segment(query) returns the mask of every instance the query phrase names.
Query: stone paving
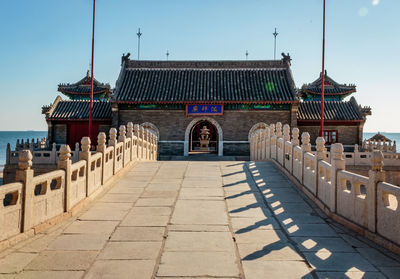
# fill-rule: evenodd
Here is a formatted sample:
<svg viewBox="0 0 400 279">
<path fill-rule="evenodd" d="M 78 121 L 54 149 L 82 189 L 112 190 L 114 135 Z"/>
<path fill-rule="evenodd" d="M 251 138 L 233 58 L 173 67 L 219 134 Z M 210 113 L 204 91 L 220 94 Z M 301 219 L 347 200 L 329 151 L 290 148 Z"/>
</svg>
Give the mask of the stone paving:
<svg viewBox="0 0 400 279">
<path fill-rule="evenodd" d="M 107 193 L 96 201 L 78 216 L 60 224 L 0 254 L 0 278 L 136 278 L 140 279 L 153 278 L 161 279 L 184 278 L 244 278 L 248 279 L 273 278 L 400 278 L 400 257 L 382 249 L 326 218 L 280 171 L 273 163 L 223 162 L 170 162 L 144 162 L 135 166 Z"/>
</svg>

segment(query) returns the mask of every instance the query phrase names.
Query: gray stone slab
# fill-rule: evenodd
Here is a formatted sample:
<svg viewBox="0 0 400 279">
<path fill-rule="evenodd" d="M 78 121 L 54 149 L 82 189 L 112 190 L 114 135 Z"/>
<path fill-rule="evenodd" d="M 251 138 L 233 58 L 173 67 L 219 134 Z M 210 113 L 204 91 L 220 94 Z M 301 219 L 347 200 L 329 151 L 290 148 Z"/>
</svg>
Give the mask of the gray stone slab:
<svg viewBox="0 0 400 279">
<path fill-rule="evenodd" d="M 339 236 L 337 234 L 329 225 L 325 224 L 294 224 L 290 223 L 290 224 L 284 226 L 284 228 L 289 235 L 290 236 L 304 236 L 311 237 L 318 236 L 331 237 L 335 237 Z"/>
<path fill-rule="evenodd" d="M 128 279 L 150 279 L 152 276 L 155 264 L 155 260 L 97 260 L 93 265 L 89 271 L 84 278 L 87 279 L 109 278 Z"/>
<path fill-rule="evenodd" d="M 36 257 L 38 256 L 38 254 L 30 253 L 28 253 L 14 252 L 1 259 L 0 260 L 0 273 L 15 273 L 19 272 L 26 266 Z"/>
<path fill-rule="evenodd" d="M 372 248 L 357 248 L 356 250 L 365 258 L 376 266 L 381 267 L 400 267 L 400 262 L 396 261 L 395 260 Z"/>
<path fill-rule="evenodd" d="M 172 183 L 172 184 L 154 183 L 150 184 L 146 187 L 147 192 L 148 191 L 175 191 L 179 190 L 180 186 L 179 184 Z"/>
<path fill-rule="evenodd" d="M 340 237 L 346 242 L 354 248 L 358 247 L 369 248 L 369 246 L 365 243 L 359 240 L 348 234 L 344 234 L 340 233 L 339 236 Z"/>
<path fill-rule="evenodd" d="M 244 217 L 245 218 L 231 218 L 231 221 L 232 227 L 235 233 L 239 233 L 248 231 L 256 229 L 267 230 L 281 229 L 280 228 L 278 224 L 272 217 L 256 218 L 251 218 L 253 217 L 248 218 Z"/>
<path fill-rule="evenodd" d="M 148 191 L 146 190 L 141 196 L 141 198 L 176 198 L 178 194 L 178 191 Z"/>
<path fill-rule="evenodd" d="M 323 279 L 349 279 L 347 278 L 356 279 L 380 279 L 387 278 L 378 272 L 361 272 L 355 271 L 351 272 L 349 271 L 347 272 L 316 272 L 318 278 Z"/>
<path fill-rule="evenodd" d="M 103 248 L 109 237 L 109 235 L 99 234 L 65 234 L 58 237 L 48 246 L 47 250 L 74 250 L 78 251 L 87 250 L 85 251 L 94 250 L 100 250 Z"/>
<path fill-rule="evenodd" d="M 168 227 L 169 231 L 184 231 L 202 232 L 225 232 L 229 231 L 229 228 L 227 224 L 225 225 L 169 225 Z"/>
<path fill-rule="evenodd" d="M 161 248 L 162 242 L 161 241 L 157 242 L 109 242 L 98 256 L 98 259 L 121 260 L 141 260 L 156 259 L 158 256 Z"/>
<path fill-rule="evenodd" d="M 292 240 L 296 242 L 299 250 L 304 251 L 319 251 L 340 252 L 356 252 L 352 247 L 341 238 L 331 237 L 310 237 L 291 237 Z"/>
<path fill-rule="evenodd" d="M 164 251 L 227 251 L 234 252 L 234 244 L 232 238 L 231 232 L 182 232 L 170 231 L 165 245 Z"/>
<path fill-rule="evenodd" d="M 127 213 L 128 210 L 113 209 L 113 208 L 108 209 L 104 208 L 105 209 L 91 209 L 88 211 L 79 216 L 80 221 L 81 220 L 86 220 L 113 221 L 118 221 L 123 219 Z"/>
<path fill-rule="evenodd" d="M 207 197 L 205 198 L 214 197 L 212 198 L 218 197 L 222 198 L 224 195 L 223 190 L 220 188 L 182 188 L 180 192 L 179 199 L 189 199 L 202 198 Z"/>
<path fill-rule="evenodd" d="M 243 261 L 242 263 L 245 276 L 246 279 L 274 278 L 285 279 L 295 279 L 299 278 L 306 279 L 312 279 L 311 271 L 305 263 L 301 261 Z"/>
<path fill-rule="evenodd" d="M 202 201 L 190 200 L 178 200 L 175 207 L 171 222 L 173 224 L 209 224 L 213 225 L 218 224 L 228 224 L 226 213 L 225 205 L 224 201 L 210 201 L 206 200 Z"/>
<path fill-rule="evenodd" d="M 167 251 L 163 253 L 157 274 L 157 276 L 169 276 L 167 277 L 175 276 L 180 277 L 184 276 L 191 277 L 206 276 L 213 277 L 231 277 L 229 276 L 237 277 L 239 274 L 239 270 L 236 264 L 236 259 L 232 252 L 169 252 Z"/>
<path fill-rule="evenodd" d="M 308 262 L 319 271 L 342 271 L 346 272 L 351 271 L 360 271 L 364 272 L 371 271 L 377 271 L 373 266 L 358 253 L 349 253 L 335 252 L 321 251 L 319 252 L 303 252 Z"/>
<path fill-rule="evenodd" d="M 139 198 L 135 204 L 135 207 L 146 206 L 172 206 L 175 202 L 175 198 Z"/>
<path fill-rule="evenodd" d="M 163 226 L 167 226 L 170 217 L 168 216 L 148 215 L 129 215 L 122 221 L 120 226 L 154 226 L 158 227 Z"/>
<path fill-rule="evenodd" d="M 133 207 L 129 213 L 128 213 L 127 217 L 129 217 L 132 215 L 146 215 L 151 216 L 156 215 L 163 216 L 167 216 L 171 215 L 172 209 L 171 207 L 157 207 L 159 206 L 152 207 L 148 206 L 150 207 Z"/>
<path fill-rule="evenodd" d="M 238 247 L 240 256 L 243 261 L 283 261 L 281 260 L 290 261 L 300 261 L 304 260 L 301 255 L 298 254 L 293 246 L 287 242 L 280 241 L 265 245 L 262 243 L 238 243 Z"/>
<path fill-rule="evenodd" d="M 139 188 L 127 186 L 117 184 L 117 185 L 110 189 L 108 193 L 113 194 L 134 194 L 139 195 L 143 192 L 143 188 Z"/>
<path fill-rule="evenodd" d="M 286 204 L 281 203 L 280 205 L 276 205 L 273 209 L 274 214 L 278 215 L 284 213 L 292 213 L 296 214 L 303 213 L 310 213 L 312 212 L 312 208 L 305 203 L 304 202 L 301 202 L 297 203 L 284 203 Z"/>
<path fill-rule="evenodd" d="M 40 255 L 33 260 L 25 269 L 28 270 L 73 270 L 77 271 L 82 270 L 87 270 L 94 261 L 99 251 L 43 251 Z"/>
<path fill-rule="evenodd" d="M 400 267 L 381 267 L 380 269 L 384 275 L 385 274 L 388 278 L 400 278 Z"/>
<path fill-rule="evenodd" d="M 54 278 L 61 279 L 79 279 L 83 277 L 84 271 L 24 271 L 16 276 L 15 279 L 56 279 Z"/>
<path fill-rule="evenodd" d="M 260 218 L 264 218 L 270 216 L 271 216 L 271 214 L 269 210 L 261 204 L 261 206 L 259 203 L 256 203 L 249 205 L 234 209 L 228 211 L 229 215 L 231 218 L 236 217 L 247 217 Z"/>
<path fill-rule="evenodd" d="M 99 200 L 100 202 L 111 203 L 134 203 L 138 198 L 140 194 L 136 193 L 137 194 L 118 193 L 107 193 Z"/>
<path fill-rule="evenodd" d="M 287 240 L 286 236 L 284 235 L 282 231 L 276 230 L 262 230 L 257 229 L 242 233 L 235 233 L 236 242 L 239 243 L 260 243 L 266 245 L 268 245 L 277 242 L 286 242 Z"/>
<path fill-rule="evenodd" d="M 42 234 L 40 235 L 36 235 L 40 237 L 35 237 L 33 240 L 28 242 L 29 243 L 23 242 L 19 247 L 15 247 L 19 252 L 36 253 L 38 253 L 46 249 L 54 240 L 58 235 L 54 234 L 48 234 L 46 235 Z"/>
<path fill-rule="evenodd" d="M 287 226 L 290 224 L 294 225 L 295 224 L 324 224 L 325 222 L 322 218 L 312 213 L 297 214 L 293 213 L 283 213 L 276 215 L 276 217 L 283 225 Z"/>
<path fill-rule="evenodd" d="M 111 237 L 111 241 L 162 241 L 164 236 L 165 228 L 163 227 L 118 227 Z"/>
<path fill-rule="evenodd" d="M 115 229 L 119 222 L 117 221 L 89 221 L 77 220 L 70 225 L 64 231 L 64 233 L 69 234 L 102 234 L 111 235 L 112 233 Z"/>
</svg>

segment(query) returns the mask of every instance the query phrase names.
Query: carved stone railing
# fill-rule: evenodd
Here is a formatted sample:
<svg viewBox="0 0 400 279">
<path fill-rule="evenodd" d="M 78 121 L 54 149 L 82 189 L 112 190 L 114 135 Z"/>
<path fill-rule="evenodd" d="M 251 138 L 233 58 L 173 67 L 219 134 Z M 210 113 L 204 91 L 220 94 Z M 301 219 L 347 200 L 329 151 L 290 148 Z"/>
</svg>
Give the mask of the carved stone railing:
<svg viewBox="0 0 400 279">
<path fill-rule="evenodd" d="M 385 174 L 383 167 L 387 161 L 391 165 L 395 165 L 400 162 L 399 154 L 393 153 L 386 153 L 376 150 L 372 152 L 358 152 L 358 148 L 352 153 L 345 153 L 342 144 L 338 143 L 331 145 L 330 152 L 326 152 L 325 141 L 322 137 L 316 139 L 316 151 L 311 152 L 310 136 L 307 132 L 301 135 L 302 142 L 300 146 L 298 129 L 294 127 L 290 140 L 290 126 L 284 125 L 282 134 L 281 130 L 282 124 L 278 123 L 274 125 L 257 125 L 261 127 L 250 134 L 250 158 L 255 161 L 274 160 L 300 188 L 322 209 L 331 217 L 345 225 L 396 252 L 400 254 L 400 187 L 385 182 Z M 346 171 L 346 165 L 368 165 L 372 167 L 367 176 L 361 175 Z"/>
<path fill-rule="evenodd" d="M 156 136 L 149 131 L 143 129 L 137 138 L 132 131 L 133 124 L 128 122 L 129 134 L 126 138 L 124 125 L 120 127 L 120 134 L 117 143 L 117 136 L 116 129 L 112 128 L 110 132 L 109 146 L 106 145 L 106 136 L 103 132 L 98 135 L 98 144 L 95 152 L 90 151 L 91 145 L 90 138 L 84 137 L 81 141 L 81 149 L 78 153 L 80 159 L 73 163 L 70 146 L 62 145 L 57 153 L 58 157 L 57 170 L 36 176 L 32 170 L 33 156 L 30 150 L 19 151 L 18 169 L 16 175 L 16 183 L 7 184 L 0 186 L 0 250 L 18 241 L 39 231 L 41 226 L 52 225 L 65 216 L 69 216 L 88 200 L 92 199 L 113 183 L 108 183 L 116 174 L 129 167 L 137 160 L 157 160 L 158 140 Z M 139 149 L 138 145 L 139 141 L 141 145 Z M 135 153 L 140 149 L 141 153 Z"/>
</svg>

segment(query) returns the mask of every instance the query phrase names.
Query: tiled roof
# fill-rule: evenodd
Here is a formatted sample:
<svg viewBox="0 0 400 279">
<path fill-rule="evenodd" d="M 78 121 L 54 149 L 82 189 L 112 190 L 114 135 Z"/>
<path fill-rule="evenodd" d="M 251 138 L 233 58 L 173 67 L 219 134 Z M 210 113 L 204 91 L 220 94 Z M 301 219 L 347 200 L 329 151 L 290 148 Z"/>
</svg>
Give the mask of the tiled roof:
<svg viewBox="0 0 400 279">
<path fill-rule="evenodd" d="M 63 101 L 63 100 L 56 103 L 54 108 L 51 109 L 49 114 L 46 118 L 53 120 L 80 120 L 89 119 L 89 100 L 85 100 Z M 111 106 L 108 101 L 103 101 L 93 100 L 93 119 L 112 119 L 112 115 Z"/>
<path fill-rule="evenodd" d="M 58 89 L 58 91 L 68 95 L 88 95 L 90 94 L 90 90 L 91 78 L 88 71 L 86 76 L 84 78 L 77 82 L 73 84 L 59 84 Z M 99 94 L 108 93 L 110 92 L 110 85 L 101 83 L 95 79 L 93 81 L 94 86 L 93 87 L 93 94 L 95 95 Z"/>
<path fill-rule="evenodd" d="M 122 71 L 114 93 L 114 99 L 118 102 L 149 103 L 180 103 L 203 102 L 227 103 L 232 102 L 246 102 L 261 103 L 275 102 L 280 103 L 297 101 L 294 82 L 287 62 L 281 61 L 207 61 L 134 61 L 128 60 L 123 65 Z"/>
<path fill-rule="evenodd" d="M 330 121 L 357 121 L 364 120 L 362 116 L 357 105 L 352 101 L 345 102 L 341 101 L 324 101 L 324 119 Z M 320 121 L 320 117 L 321 101 L 307 101 L 305 102 L 300 102 L 299 109 L 297 115 L 297 120 L 302 121 Z"/>
<path fill-rule="evenodd" d="M 352 93 L 356 92 L 356 86 L 354 85 L 339 84 L 331 78 L 325 72 L 325 80 L 324 93 L 328 95 L 348 95 Z M 301 90 L 303 94 L 306 93 L 320 95 L 322 91 L 321 85 L 322 83 L 322 74 L 320 74 L 320 77 L 312 83 L 303 85 Z"/>
<path fill-rule="evenodd" d="M 339 88 L 331 87 L 327 86 L 329 87 L 324 87 L 324 93 L 328 95 L 337 95 L 350 94 L 355 92 L 356 91 L 355 88 L 349 87 L 344 88 L 344 87 Z M 311 94 L 321 94 L 322 91 L 321 87 L 313 87 L 309 88 L 303 88 L 303 91 L 307 92 Z"/>
</svg>

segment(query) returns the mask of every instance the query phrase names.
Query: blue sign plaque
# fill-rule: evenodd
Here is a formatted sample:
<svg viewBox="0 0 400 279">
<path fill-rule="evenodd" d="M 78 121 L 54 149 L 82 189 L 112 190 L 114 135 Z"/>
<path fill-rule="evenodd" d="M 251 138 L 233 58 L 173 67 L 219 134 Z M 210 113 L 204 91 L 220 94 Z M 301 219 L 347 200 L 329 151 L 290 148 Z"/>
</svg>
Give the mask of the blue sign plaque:
<svg viewBox="0 0 400 279">
<path fill-rule="evenodd" d="M 186 111 L 187 115 L 222 115 L 223 113 L 223 105 L 219 104 L 219 105 L 196 104 L 192 104 L 194 105 L 187 105 L 186 107 Z"/>
</svg>

